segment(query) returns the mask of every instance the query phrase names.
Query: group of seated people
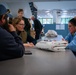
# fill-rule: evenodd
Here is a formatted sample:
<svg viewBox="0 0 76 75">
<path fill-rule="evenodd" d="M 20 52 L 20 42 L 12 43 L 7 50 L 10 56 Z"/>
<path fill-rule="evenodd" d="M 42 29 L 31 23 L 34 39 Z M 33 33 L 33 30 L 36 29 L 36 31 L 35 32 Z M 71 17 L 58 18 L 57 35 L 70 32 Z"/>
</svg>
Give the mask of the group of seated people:
<svg viewBox="0 0 76 75">
<path fill-rule="evenodd" d="M 18 14 L 17 17 L 14 18 L 12 17 L 12 19 L 10 18 L 9 13 L 7 13 L 7 17 L 10 19 L 8 21 L 9 24 L 12 24 L 15 28 L 18 35 L 21 37 L 22 41 L 24 44 L 23 44 L 25 47 L 33 47 L 36 44 L 37 40 L 34 37 L 31 36 L 31 26 L 32 26 L 29 19 L 23 16 L 23 13 L 24 13 L 23 9 L 20 9 L 18 10 Z M 35 36 L 35 34 L 33 36 Z M 7 11 L 8 12 L 8 11 Z M 28 42 L 28 43 L 27 43 Z"/>
<path fill-rule="evenodd" d="M 37 42 L 37 40 L 33 38 L 30 34 L 26 33 L 28 32 L 24 30 L 25 25 L 24 20 L 24 19 L 18 16 L 14 18 L 13 19 L 11 22 L 12 23 L 9 23 L 8 18 L 7 9 L 4 7 L 6 6 L 0 5 L 0 35 L 1 33 L 0 38 L 0 62 L 2 60 L 11 59 L 15 58 L 22 57 L 25 52 L 25 47 L 33 47 Z"/>
<path fill-rule="evenodd" d="M 9 59 L 18 58 L 23 56 L 25 51 L 25 47 L 32 47 L 37 43 L 36 39 L 35 39 L 28 34 L 27 31 L 24 30 L 25 25 L 24 20 L 24 19 L 20 17 L 16 17 L 12 20 L 12 24 L 9 24 L 7 20 L 8 16 L 7 18 L 7 12 L 6 14 L 7 11 L 5 7 L 6 6 L 4 6 L 0 4 L 0 61 Z M 76 55 L 76 19 L 74 18 L 73 18 L 69 21 L 68 26 L 70 32 L 66 37 L 64 40 L 65 40 L 69 43 L 67 47 L 65 47 L 69 49 L 73 51 L 72 52 Z"/>
</svg>

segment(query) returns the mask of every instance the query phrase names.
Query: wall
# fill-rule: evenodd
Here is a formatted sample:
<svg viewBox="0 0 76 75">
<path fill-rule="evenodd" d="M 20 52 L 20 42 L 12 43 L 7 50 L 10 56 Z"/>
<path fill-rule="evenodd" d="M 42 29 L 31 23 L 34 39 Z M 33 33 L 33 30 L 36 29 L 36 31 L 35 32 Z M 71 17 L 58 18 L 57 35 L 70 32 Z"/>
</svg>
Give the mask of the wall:
<svg viewBox="0 0 76 75">
<path fill-rule="evenodd" d="M 60 9 L 65 10 L 72 9 L 76 9 L 76 1 L 70 0 L 72 1 L 68 1 L 64 0 L 66 1 L 53 1 L 47 2 L 49 1 L 43 2 L 34 2 L 34 3 L 38 8 L 38 10 L 42 10 L 43 9 L 47 10 Z"/>
<path fill-rule="evenodd" d="M 29 5 L 29 3 L 25 1 L 26 2 L 13 2 L 1 3 L 0 4 L 2 4 L 6 6 L 7 9 L 8 7 L 11 11 L 11 13 L 14 17 L 17 16 L 17 12 L 19 8 L 23 9 L 24 11 L 24 16 L 28 18 L 32 15 Z"/>
<path fill-rule="evenodd" d="M 0 2 L 0 4 L 4 5 L 7 9 L 9 8 L 7 4 L 8 3 L 2 2 Z"/>
<path fill-rule="evenodd" d="M 63 36 L 65 39 L 65 37 L 68 33 L 69 31 L 68 30 L 68 26 L 69 25 L 65 24 L 65 30 L 56 30 L 56 25 L 54 24 L 45 24 L 44 29 L 45 34 L 48 30 L 55 30 L 58 34 Z"/>
</svg>

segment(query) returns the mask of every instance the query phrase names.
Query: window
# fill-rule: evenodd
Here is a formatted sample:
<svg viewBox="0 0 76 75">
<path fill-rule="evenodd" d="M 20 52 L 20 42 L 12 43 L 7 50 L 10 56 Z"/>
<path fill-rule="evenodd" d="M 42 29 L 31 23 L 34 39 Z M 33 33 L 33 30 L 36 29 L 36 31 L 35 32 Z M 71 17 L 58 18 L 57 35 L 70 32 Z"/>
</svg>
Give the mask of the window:
<svg viewBox="0 0 76 75">
<path fill-rule="evenodd" d="M 68 24 L 68 21 L 72 18 L 61 18 L 61 24 Z"/>
<path fill-rule="evenodd" d="M 53 24 L 53 18 L 39 18 L 40 22 L 43 24 Z"/>
<path fill-rule="evenodd" d="M 65 18 L 61 18 L 61 24 L 65 24 Z"/>
</svg>

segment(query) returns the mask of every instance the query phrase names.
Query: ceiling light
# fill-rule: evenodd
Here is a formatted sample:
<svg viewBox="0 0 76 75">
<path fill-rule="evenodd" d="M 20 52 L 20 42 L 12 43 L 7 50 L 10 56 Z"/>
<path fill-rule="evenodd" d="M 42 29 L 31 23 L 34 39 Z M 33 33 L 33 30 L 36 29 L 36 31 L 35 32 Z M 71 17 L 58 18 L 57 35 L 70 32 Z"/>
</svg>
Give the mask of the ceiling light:
<svg viewBox="0 0 76 75">
<path fill-rule="evenodd" d="M 48 10 L 49 11 L 44 11 L 47 13 L 51 12 Z"/>
</svg>

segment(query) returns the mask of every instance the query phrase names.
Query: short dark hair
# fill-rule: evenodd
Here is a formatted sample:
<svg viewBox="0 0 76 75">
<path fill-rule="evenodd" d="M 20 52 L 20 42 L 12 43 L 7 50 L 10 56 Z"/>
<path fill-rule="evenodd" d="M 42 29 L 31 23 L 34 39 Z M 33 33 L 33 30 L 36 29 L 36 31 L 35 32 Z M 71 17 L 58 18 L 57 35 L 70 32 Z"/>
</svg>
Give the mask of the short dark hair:
<svg viewBox="0 0 76 75">
<path fill-rule="evenodd" d="M 76 18 L 72 18 L 72 19 L 68 21 L 72 24 L 74 25 L 72 26 L 76 26 Z"/>
<path fill-rule="evenodd" d="M 18 12 L 19 14 L 19 12 L 23 12 L 23 9 L 19 9 Z"/>
</svg>

